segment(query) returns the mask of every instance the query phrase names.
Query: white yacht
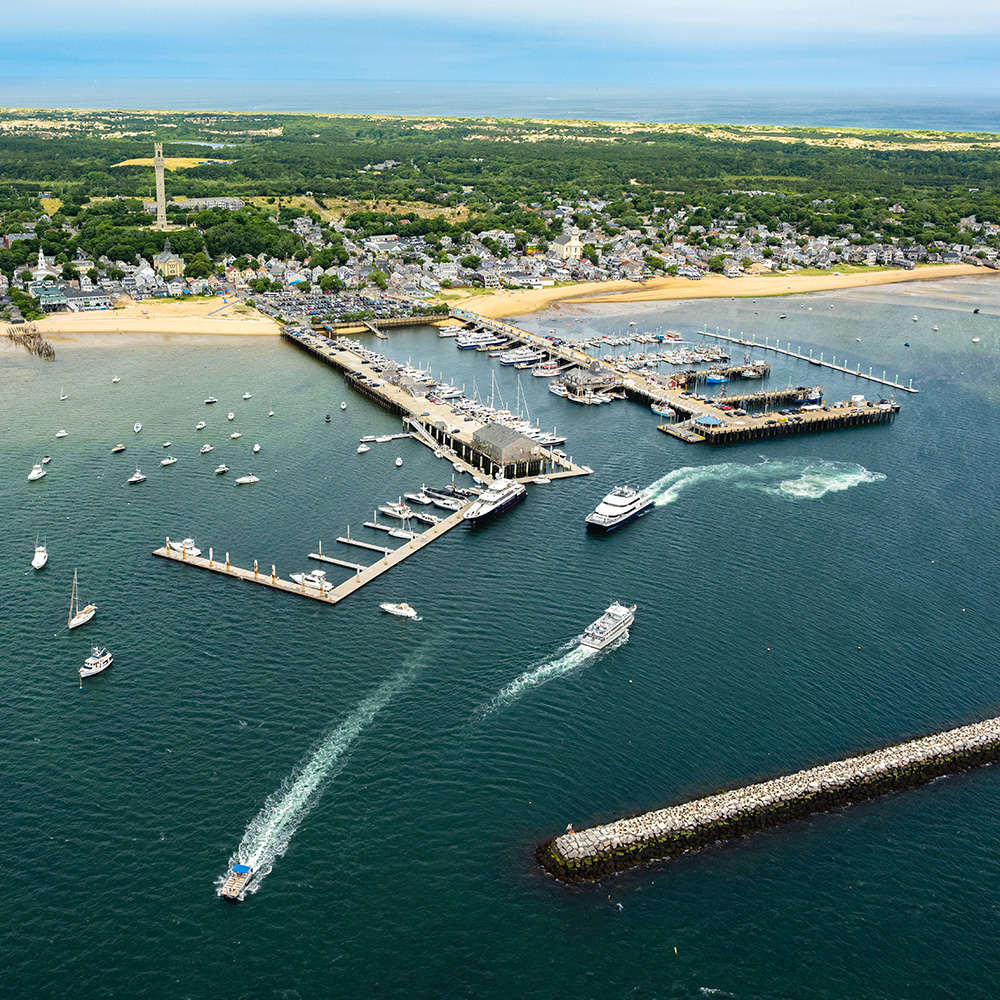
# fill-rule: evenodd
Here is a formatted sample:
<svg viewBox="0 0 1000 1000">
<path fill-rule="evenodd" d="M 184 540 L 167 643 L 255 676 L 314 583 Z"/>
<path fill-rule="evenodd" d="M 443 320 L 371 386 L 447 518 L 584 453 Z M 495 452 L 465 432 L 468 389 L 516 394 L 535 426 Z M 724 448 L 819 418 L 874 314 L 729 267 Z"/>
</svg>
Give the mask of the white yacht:
<svg viewBox="0 0 1000 1000">
<path fill-rule="evenodd" d="M 342 401 L 340 405 L 341 411 L 346 410 L 347 406 L 346 401 Z"/>
<path fill-rule="evenodd" d="M 242 436 L 242 432 L 235 431 L 230 434 L 231 439 L 237 439 Z"/>
<path fill-rule="evenodd" d="M 179 542 L 170 541 L 169 546 L 170 550 L 189 556 L 196 557 L 200 555 L 202 550 L 196 547 L 193 538 L 187 538 Z"/>
<path fill-rule="evenodd" d="M 82 609 L 79 608 L 78 601 L 77 578 L 77 571 L 74 569 L 74 576 L 68 620 L 68 629 L 73 629 L 91 620 L 98 609 L 96 605 L 89 604 Z"/>
<path fill-rule="evenodd" d="M 604 648 L 627 631 L 634 619 L 636 606 L 626 607 L 615 601 L 601 617 L 586 629 L 581 639 L 581 645 L 600 650 Z"/>
<path fill-rule="evenodd" d="M 126 451 L 126 446 L 120 442 L 111 449 L 111 454 L 118 454 L 122 453 Z"/>
<path fill-rule="evenodd" d="M 68 432 L 64 429 L 60 429 L 55 435 L 56 438 L 63 438 L 68 436 Z"/>
<path fill-rule="evenodd" d="M 28 481 L 34 481 L 44 477 L 46 475 L 46 471 L 41 463 L 37 463 L 33 465 L 31 472 L 27 476 Z"/>
<path fill-rule="evenodd" d="M 393 615 L 412 619 L 417 617 L 417 612 L 405 602 L 397 603 L 384 602 L 379 605 L 382 611 Z"/>
<path fill-rule="evenodd" d="M 261 449 L 261 445 L 259 443 L 255 443 L 253 447 L 252 452 L 253 454 L 257 454 L 259 453 Z"/>
<path fill-rule="evenodd" d="M 168 448 L 172 446 L 172 442 L 171 441 L 167 441 L 163 442 L 163 448 Z"/>
<path fill-rule="evenodd" d="M 418 492 L 407 492 L 403 494 L 406 499 L 414 503 L 422 505 L 432 505 L 432 498 L 421 490 Z"/>
<path fill-rule="evenodd" d="M 143 474 L 137 466 L 134 474 L 127 480 L 127 484 L 132 485 L 140 484 L 145 481 L 147 477 Z"/>
<path fill-rule="evenodd" d="M 31 563 L 32 567 L 36 570 L 40 570 L 46 565 L 48 557 L 46 546 L 45 544 L 38 544 L 37 539 L 33 557 Z"/>
<path fill-rule="evenodd" d="M 366 453 L 370 450 L 370 446 L 365 443 L 361 443 L 357 449 L 357 453 L 362 454 Z"/>
<path fill-rule="evenodd" d="M 50 456 L 46 455 L 45 457 L 44 455 L 41 461 L 43 465 L 45 465 L 49 464 L 51 460 Z"/>
<path fill-rule="evenodd" d="M 403 520 L 409 519 L 412 515 L 412 509 L 402 502 L 401 496 L 398 502 L 379 505 L 378 510 L 389 516 Z"/>
<path fill-rule="evenodd" d="M 248 391 L 249 392 L 245 392 L 242 398 L 245 400 L 250 400 L 248 399 L 252 398 L 252 394 Z"/>
<path fill-rule="evenodd" d="M 397 468 L 402 466 L 403 462 L 401 457 L 397 456 L 396 460 L 395 461 L 395 465 Z"/>
<path fill-rule="evenodd" d="M 237 477 L 234 482 L 235 485 L 254 484 L 260 481 L 259 477 L 252 474 Z"/>
<path fill-rule="evenodd" d="M 226 473 L 230 471 L 230 469 L 227 465 L 223 463 L 218 466 L 215 470 L 215 475 L 221 475 Z"/>
<path fill-rule="evenodd" d="M 204 429 L 206 425 L 205 421 L 200 421 L 196 424 L 195 429 L 198 430 Z"/>
<path fill-rule="evenodd" d="M 626 486 L 617 486 L 604 498 L 593 512 L 585 518 L 587 524 L 606 531 L 610 531 L 632 519 L 644 515 L 654 504 L 653 500 L 645 493 Z"/>
<path fill-rule="evenodd" d="M 169 466 L 174 464 L 177 462 L 177 458 L 168 455 L 167 457 L 160 461 L 161 466 Z"/>
<path fill-rule="evenodd" d="M 209 397 L 204 400 L 204 404 L 208 405 L 217 403 L 219 401 L 214 397 Z"/>
<path fill-rule="evenodd" d="M 201 447 L 200 452 L 201 454 L 205 454 L 213 450 L 213 446 L 206 443 Z"/>
<path fill-rule="evenodd" d="M 142 427 L 142 423 L 137 421 L 134 425 L 133 428 L 134 433 L 137 434 L 141 431 Z"/>
<path fill-rule="evenodd" d="M 120 380 L 121 380 L 119 376 L 114 376 L 112 380 L 112 384 L 116 384 L 120 382 Z"/>
<path fill-rule="evenodd" d="M 324 570 L 317 569 L 307 573 L 294 573 L 290 574 L 290 578 L 296 583 L 308 589 L 313 589 L 318 590 L 325 595 L 333 591 L 334 589 L 333 585 L 326 580 L 326 574 Z"/>
<path fill-rule="evenodd" d="M 113 656 L 106 648 L 102 649 L 100 647 L 94 646 L 92 655 L 87 658 L 79 669 L 79 675 L 81 679 L 100 673 L 112 665 L 113 660 Z"/>
<path fill-rule="evenodd" d="M 234 419 L 235 415 L 233 411 L 229 411 L 227 415 L 227 419 L 231 421 Z"/>
<path fill-rule="evenodd" d="M 523 485 L 515 480 L 508 480 L 498 476 L 492 483 L 475 501 L 463 515 L 464 520 L 474 523 L 480 522 L 499 515 L 524 499 L 527 491 Z"/>
</svg>

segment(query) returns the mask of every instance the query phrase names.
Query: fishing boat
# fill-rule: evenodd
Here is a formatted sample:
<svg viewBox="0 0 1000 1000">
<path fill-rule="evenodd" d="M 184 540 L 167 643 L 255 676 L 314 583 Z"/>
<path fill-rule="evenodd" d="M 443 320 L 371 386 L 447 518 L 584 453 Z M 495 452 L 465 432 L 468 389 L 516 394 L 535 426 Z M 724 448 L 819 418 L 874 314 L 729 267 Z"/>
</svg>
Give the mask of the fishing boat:
<svg viewBox="0 0 1000 1000">
<path fill-rule="evenodd" d="M 137 421 L 133 427 L 133 431 L 136 435 L 141 431 L 142 427 L 142 423 Z"/>
<path fill-rule="evenodd" d="M 68 436 L 68 432 L 64 429 L 60 429 L 55 435 L 56 439 Z"/>
<path fill-rule="evenodd" d="M 599 650 L 604 648 L 627 631 L 634 619 L 636 606 L 626 607 L 615 601 L 599 619 L 587 627 L 581 639 L 581 645 Z"/>
<path fill-rule="evenodd" d="M 397 603 L 384 602 L 379 605 L 380 609 L 384 612 L 393 615 L 412 619 L 417 617 L 417 612 L 405 602 Z"/>
<path fill-rule="evenodd" d="M 187 556 L 191 556 L 196 557 L 201 555 L 201 550 L 195 544 L 194 539 L 189 537 L 179 542 L 169 541 L 169 549 Z"/>
<path fill-rule="evenodd" d="M 243 900 L 246 887 L 254 872 L 249 866 L 238 864 L 233 864 L 222 885 L 217 892 L 219 896 L 235 902 Z"/>
<path fill-rule="evenodd" d="M 213 450 L 213 446 L 206 443 L 200 449 L 200 454 L 205 454 Z"/>
<path fill-rule="evenodd" d="M 45 544 L 39 544 L 36 537 L 36 544 L 33 557 L 31 563 L 32 567 L 36 570 L 40 570 L 46 565 L 48 557 L 46 546 Z"/>
<path fill-rule="evenodd" d="M 367 444 L 363 443 L 358 446 L 357 451 L 358 454 L 363 454 L 369 452 L 371 447 Z"/>
<path fill-rule="evenodd" d="M 254 484 L 260 481 L 259 477 L 252 474 L 248 474 L 237 478 L 234 482 L 235 485 Z"/>
<path fill-rule="evenodd" d="M 122 453 L 126 451 L 126 446 L 120 443 L 115 446 L 111 449 L 111 454 L 118 454 Z"/>
<path fill-rule="evenodd" d="M 729 381 L 728 377 L 724 375 L 713 375 L 715 374 L 706 376 L 706 384 L 724 384 Z"/>
<path fill-rule="evenodd" d="M 668 405 L 664 403 L 655 403 L 651 405 L 651 409 L 654 414 L 665 417 L 673 417 L 676 415 L 674 410 Z"/>
<path fill-rule="evenodd" d="M 532 369 L 532 377 L 545 378 L 558 376 L 560 372 L 559 364 L 554 361 L 548 361 L 535 365 Z"/>
<path fill-rule="evenodd" d="M 77 570 L 74 569 L 73 587 L 72 587 L 68 621 L 68 628 L 73 629 L 91 620 L 98 609 L 96 605 L 90 604 L 79 610 L 78 601 L 77 576 Z"/>
<path fill-rule="evenodd" d="M 195 429 L 198 430 L 204 429 L 206 425 L 205 421 L 200 421 L 195 425 Z"/>
<path fill-rule="evenodd" d="M 28 481 L 35 481 L 41 479 L 46 475 L 46 471 L 41 463 L 35 463 L 33 466 L 27 477 Z"/>
<path fill-rule="evenodd" d="M 169 466 L 174 464 L 178 461 L 176 458 L 169 455 L 160 462 L 161 466 Z"/>
<path fill-rule="evenodd" d="M 227 465 L 223 463 L 218 466 L 215 470 L 215 475 L 221 475 L 226 473 L 230 471 L 230 469 Z"/>
<path fill-rule="evenodd" d="M 79 669 L 79 675 L 81 679 L 97 674 L 102 672 L 112 665 L 113 659 L 113 655 L 105 648 L 94 646 L 92 655 L 87 658 Z"/>
<path fill-rule="evenodd" d="M 140 484 L 145 481 L 147 477 L 143 474 L 141 472 L 138 465 L 134 474 L 127 479 L 127 484 L 132 485 Z"/>
</svg>

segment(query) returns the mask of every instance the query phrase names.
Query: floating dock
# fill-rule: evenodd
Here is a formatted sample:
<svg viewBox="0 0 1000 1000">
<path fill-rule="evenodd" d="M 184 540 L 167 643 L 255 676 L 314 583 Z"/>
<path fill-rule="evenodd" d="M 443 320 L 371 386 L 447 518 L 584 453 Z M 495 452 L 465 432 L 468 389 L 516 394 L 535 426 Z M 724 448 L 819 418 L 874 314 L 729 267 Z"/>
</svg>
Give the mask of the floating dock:
<svg viewBox="0 0 1000 1000">
<path fill-rule="evenodd" d="M 647 863 L 664 860 L 716 843 L 774 827 L 789 821 L 924 784 L 940 777 L 1000 760 L 1000 717 L 980 722 L 778 778 L 580 831 L 571 831 L 537 846 L 536 860 L 557 879 L 566 883 L 594 881 Z"/>
<path fill-rule="evenodd" d="M 170 549 L 169 538 L 164 546 L 153 551 L 152 555 L 218 574 L 331 605 L 336 604 L 452 529 L 462 522 L 465 507 L 420 533 L 415 533 L 398 548 L 384 551 L 383 557 L 367 567 L 312 553 L 309 558 L 348 568 L 355 574 L 327 593 L 279 577 L 275 568 L 259 570 L 257 560 L 250 570 L 231 565 L 228 552 L 224 560 L 215 560 L 211 548 L 209 558 L 196 557 Z"/>
</svg>

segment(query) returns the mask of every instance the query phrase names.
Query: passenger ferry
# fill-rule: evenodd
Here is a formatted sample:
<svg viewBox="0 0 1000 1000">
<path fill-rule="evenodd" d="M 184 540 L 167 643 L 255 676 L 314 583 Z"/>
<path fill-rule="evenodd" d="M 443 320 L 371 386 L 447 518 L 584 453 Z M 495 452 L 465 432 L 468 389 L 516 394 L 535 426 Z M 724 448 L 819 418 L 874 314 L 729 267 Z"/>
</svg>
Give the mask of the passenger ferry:
<svg viewBox="0 0 1000 1000">
<path fill-rule="evenodd" d="M 626 607 L 615 601 L 599 619 L 587 627 L 581 639 L 581 645 L 599 650 L 604 648 L 625 633 L 634 620 L 636 605 Z"/>
<path fill-rule="evenodd" d="M 234 864 L 231 868 L 223 884 L 218 891 L 219 896 L 235 901 L 241 901 L 244 897 L 244 891 L 254 872 L 248 865 Z"/>
<path fill-rule="evenodd" d="M 610 531 L 645 513 L 654 506 L 653 500 L 645 493 L 626 486 L 617 486 L 602 500 L 595 510 L 585 518 L 586 524 L 606 531 Z"/>
<path fill-rule="evenodd" d="M 519 482 L 498 477 L 464 513 L 463 518 L 472 523 L 477 523 L 499 515 L 512 507 L 524 499 L 526 495 L 526 488 Z"/>
</svg>

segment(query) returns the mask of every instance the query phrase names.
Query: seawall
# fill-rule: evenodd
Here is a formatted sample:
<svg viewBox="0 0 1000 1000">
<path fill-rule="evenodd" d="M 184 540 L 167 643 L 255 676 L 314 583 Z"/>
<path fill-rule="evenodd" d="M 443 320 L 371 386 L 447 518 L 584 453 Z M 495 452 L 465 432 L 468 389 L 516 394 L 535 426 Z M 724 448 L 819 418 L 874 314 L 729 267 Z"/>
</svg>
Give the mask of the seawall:
<svg viewBox="0 0 1000 1000">
<path fill-rule="evenodd" d="M 766 781 L 583 830 L 572 831 L 538 845 L 535 858 L 553 876 L 563 882 L 594 881 L 651 862 L 665 860 L 715 843 L 753 833 L 799 818 L 928 783 L 938 777 L 977 767 L 1000 759 L 1000 718 L 995 718 Z"/>
</svg>

